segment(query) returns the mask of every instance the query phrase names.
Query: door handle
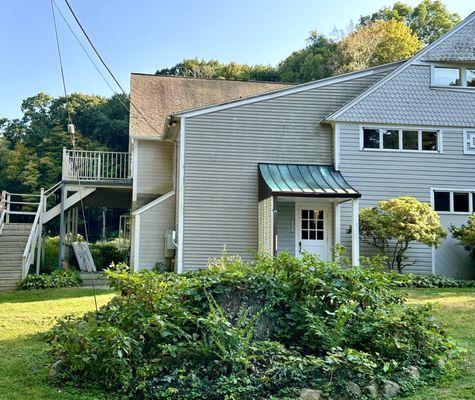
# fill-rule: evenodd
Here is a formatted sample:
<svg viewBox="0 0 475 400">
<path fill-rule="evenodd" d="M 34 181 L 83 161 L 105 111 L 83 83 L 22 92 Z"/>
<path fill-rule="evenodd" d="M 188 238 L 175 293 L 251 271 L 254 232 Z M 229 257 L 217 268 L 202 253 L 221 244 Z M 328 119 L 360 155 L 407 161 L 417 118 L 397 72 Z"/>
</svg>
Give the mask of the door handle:
<svg viewBox="0 0 475 400">
<path fill-rule="evenodd" d="M 301 253 L 302 249 L 302 244 L 300 240 L 298 246 L 299 244 L 299 253 Z"/>
</svg>

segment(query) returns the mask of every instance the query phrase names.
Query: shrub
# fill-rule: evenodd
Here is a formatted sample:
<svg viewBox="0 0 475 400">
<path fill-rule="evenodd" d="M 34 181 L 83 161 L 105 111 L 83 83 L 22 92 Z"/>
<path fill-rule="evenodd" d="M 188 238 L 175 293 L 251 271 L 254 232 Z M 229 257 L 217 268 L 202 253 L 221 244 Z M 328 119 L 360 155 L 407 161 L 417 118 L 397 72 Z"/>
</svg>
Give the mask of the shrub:
<svg viewBox="0 0 475 400">
<path fill-rule="evenodd" d="M 475 288 L 475 280 L 457 280 L 436 274 L 421 275 L 409 274 L 411 273 L 400 274 L 392 273 L 391 278 L 394 286 L 398 287 L 419 288 Z"/>
<path fill-rule="evenodd" d="M 31 274 L 17 284 L 21 290 L 43 289 L 47 289 L 79 286 L 82 282 L 79 273 L 71 269 L 54 270 L 51 274 Z"/>
<path fill-rule="evenodd" d="M 126 248 L 121 248 L 119 245 L 118 240 L 113 240 L 109 241 L 99 241 L 95 243 L 91 243 L 89 246 L 93 259 L 98 270 L 106 268 L 112 264 L 122 263 L 127 261 L 128 251 Z"/>
<path fill-rule="evenodd" d="M 469 218 L 467 223 L 460 226 L 461 227 L 455 227 L 453 224 L 450 228 L 453 237 L 459 240 L 461 245 L 469 252 L 470 252 L 471 256 L 475 258 L 475 214 L 472 214 Z"/>
<path fill-rule="evenodd" d="M 412 243 L 417 242 L 430 246 L 438 246 L 440 239 L 446 236 L 437 213 L 431 209 L 430 205 L 419 201 L 412 197 L 406 196 L 386 201 L 379 201 L 377 207 L 362 209 L 360 213 L 360 231 L 362 241 L 379 249 L 386 258 L 388 270 L 396 270 L 401 273 L 405 267 L 406 253 Z"/>
<path fill-rule="evenodd" d="M 239 258 L 217 260 L 209 269 L 186 274 L 144 272 L 131 274 L 121 267 L 114 271 L 106 271 L 110 285 L 122 294 L 96 312 L 81 317 L 62 319 L 48 335 L 54 362 L 53 372 L 57 379 L 85 385 L 93 384 L 107 390 L 121 392 L 123 397 L 138 399 L 272 399 L 297 398 L 302 387 L 320 389 L 328 396 L 339 398 L 347 395 L 346 382 L 350 381 L 362 386 L 391 379 L 407 387 L 407 367 L 418 367 L 423 381 L 442 372 L 442 365 L 451 358 L 453 346 L 432 316 L 430 307 L 410 306 L 391 288 L 393 283 L 390 275 L 384 272 L 382 266 L 363 260 L 364 268 L 348 267 L 346 258 L 340 257 L 341 263 L 325 263 L 307 254 L 300 260 L 283 253 L 278 258 L 261 257 L 252 263 L 243 263 Z"/>
</svg>

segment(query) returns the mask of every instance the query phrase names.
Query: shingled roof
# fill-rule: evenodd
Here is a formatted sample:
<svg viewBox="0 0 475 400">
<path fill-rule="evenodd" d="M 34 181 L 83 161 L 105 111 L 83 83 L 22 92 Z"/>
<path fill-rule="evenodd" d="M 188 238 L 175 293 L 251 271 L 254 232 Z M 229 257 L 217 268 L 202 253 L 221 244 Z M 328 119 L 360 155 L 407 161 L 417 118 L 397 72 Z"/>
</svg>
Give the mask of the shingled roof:
<svg viewBox="0 0 475 400">
<path fill-rule="evenodd" d="M 130 107 L 130 123 L 129 136 L 134 137 L 157 137 L 161 135 L 168 115 L 181 111 L 211 105 L 284 88 L 291 85 L 282 83 L 247 81 L 238 81 L 219 79 L 191 78 L 131 73 L 130 99 L 147 120 L 141 117 L 139 113 L 134 107 Z"/>
</svg>

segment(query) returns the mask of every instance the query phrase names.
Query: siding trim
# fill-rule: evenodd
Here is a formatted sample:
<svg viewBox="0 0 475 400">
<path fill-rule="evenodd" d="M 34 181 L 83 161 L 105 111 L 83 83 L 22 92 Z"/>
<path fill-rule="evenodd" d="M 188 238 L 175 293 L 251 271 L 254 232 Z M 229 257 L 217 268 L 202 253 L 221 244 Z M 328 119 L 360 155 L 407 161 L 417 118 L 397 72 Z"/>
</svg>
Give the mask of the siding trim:
<svg viewBox="0 0 475 400">
<path fill-rule="evenodd" d="M 180 117 L 180 135 L 179 140 L 180 144 L 179 159 L 179 180 L 178 185 L 179 185 L 178 208 L 178 235 L 177 268 L 176 270 L 178 274 L 183 272 L 184 241 L 184 188 L 185 160 L 185 141 L 186 121 L 186 117 Z"/>
<path fill-rule="evenodd" d="M 137 216 L 150 209 L 157 205 L 166 200 L 176 194 L 173 190 L 165 194 L 152 201 L 140 208 L 133 212 L 132 214 Z"/>
<path fill-rule="evenodd" d="M 132 159 L 132 189 L 133 187 L 132 196 L 132 200 L 133 202 L 137 201 L 138 191 L 138 170 L 137 172 L 138 166 L 138 140 L 134 139 L 132 139 L 133 148 Z"/>
<path fill-rule="evenodd" d="M 334 129 L 334 167 L 336 171 L 340 171 L 340 124 L 335 124 Z"/>
<path fill-rule="evenodd" d="M 410 66 L 414 64 L 423 56 L 457 32 L 463 28 L 475 19 L 475 12 L 473 12 L 464 20 L 454 27 L 448 32 L 416 54 L 382 79 L 364 92 L 359 95 L 342 107 L 324 119 L 324 121 L 333 121 L 337 118 L 341 117 L 343 114 L 369 95 L 382 86 L 387 82 Z"/>
<path fill-rule="evenodd" d="M 262 94 L 260 94 L 242 99 L 234 100 L 230 102 L 205 107 L 176 113 L 171 115 L 182 118 L 186 117 L 188 118 L 220 111 L 231 108 L 263 101 L 297 93 L 347 81 L 372 75 L 384 71 L 393 69 L 394 65 L 401 62 L 395 62 L 359 71 L 344 74 L 333 77 L 325 78 L 312 82 L 286 88 L 276 90 Z"/>
<path fill-rule="evenodd" d="M 139 214 L 135 216 L 134 233 L 134 256 L 133 269 L 135 273 L 139 270 L 140 250 L 140 214 Z"/>
</svg>

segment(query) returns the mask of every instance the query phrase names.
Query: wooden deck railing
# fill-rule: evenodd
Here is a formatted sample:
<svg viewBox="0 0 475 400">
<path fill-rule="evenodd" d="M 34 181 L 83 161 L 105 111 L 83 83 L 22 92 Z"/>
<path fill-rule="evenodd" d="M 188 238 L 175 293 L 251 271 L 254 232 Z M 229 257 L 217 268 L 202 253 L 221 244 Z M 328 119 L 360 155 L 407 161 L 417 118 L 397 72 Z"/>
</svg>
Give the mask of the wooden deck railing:
<svg viewBox="0 0 475 400">
<path fill-rule="evenodd" d="M 62 170 L 63 180 L 118 180 L 131 179 L 131 160 L 130 153 L 126 152 L 105 152 L 101 151 L 71 150 L 63 149 L 63 168 Z"/>
</svg>

